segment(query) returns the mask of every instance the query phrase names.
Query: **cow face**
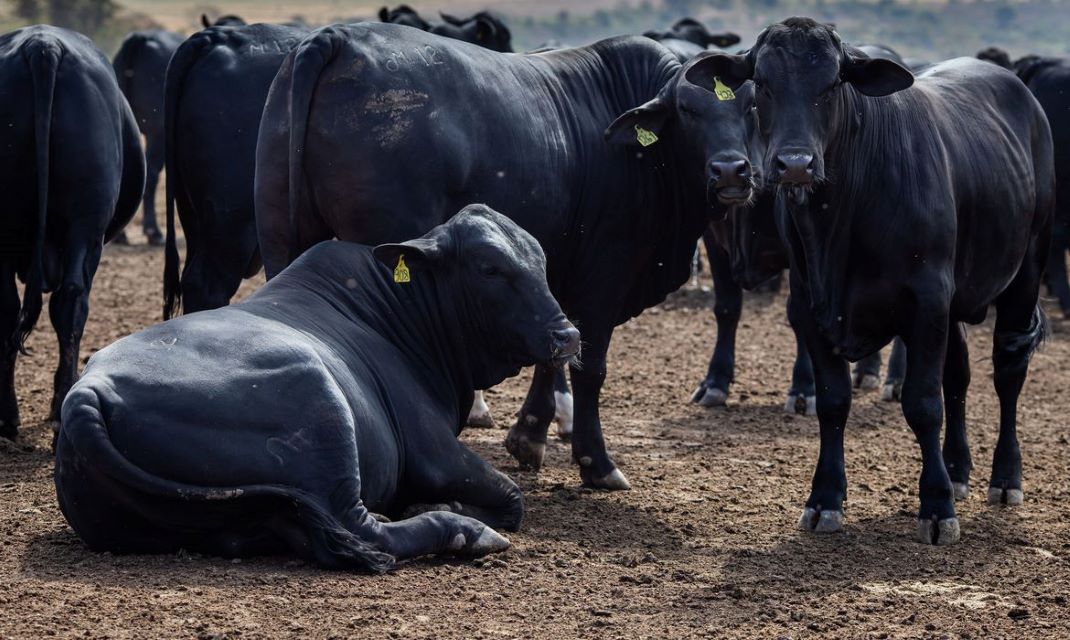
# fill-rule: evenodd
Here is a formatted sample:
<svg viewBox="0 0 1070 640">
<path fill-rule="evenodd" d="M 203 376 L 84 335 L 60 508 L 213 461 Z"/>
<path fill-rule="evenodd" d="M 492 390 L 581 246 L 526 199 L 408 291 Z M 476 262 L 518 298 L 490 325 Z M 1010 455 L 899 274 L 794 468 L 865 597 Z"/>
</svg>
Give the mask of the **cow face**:
<svg viewBox="0 0 1070 640">
<path fill-rule="evenodd" d="M 483 205 L 471 205 L 421 238 L 403 243 L 380 245 L 373 250 L 378 259 L 394 269 L 403 255 L 414 281 L 423 272 L 449 274 L 456 299 L 462 301 L 463 315 L 476 325 L 473 331 L 482 353 L 488 353 L 511 373 L 537 362 L 560 366 L 577 360 L 580 350 L 580 334 L 567 319 L 549 289 L 546 278 L 546 261 L 542 249 L 532 236 L 506 217 Z"/>
<path fill-rule="evenodd" d="M 511 32 L 503 22 L 490 13 L 480 12 L 466 19 L 457 18 L 444 13 L 440 14 L 444 22 L 430 28 L 430 33 L 475 44 L 494 51 L 509 53 L 514 51 L 511 45 Z"/>
<path fill-rule="evenodd" d="M 677 21 L 668 31 L 647 31 L 642 35 L 660 41 L 668 39 L 676 39 L 685 40 L 704 48 L 711 46 L 723 48 L 737 44 L 741 38 L 735 33 L 729 32 L 713 34 L 709 32 L 703 24 L 691 18 L 684 18 Z"/>
<path fill-rule="evenodd" d="M 746 56 L 713 55 L 713 65 L 717 73 L 735 83 L 753 80 L 759 128 L 765 149 L 763 162 L 767 179 L 786 188 L 795 201 L 802 200 L 813 185 L 825 178 L 824 154 L 830 143 L 855 117 L 851 102 L 859 95 L 880 97 L 908 88 L 913 84 L 913 75 L 895 62 L 884 59 L 870 59 L 856 50 L 848 51 L 831 27 L 806 18 L 791 18 L 764 31 Z"/>
<path fill-rule="evenodd" d="M 740 82 L 730 86 L 714 72 L 711 54 L 703 54 L 688 62 L 654 99 L 621 115 L 608 128 L 605 135 L 608 142 L 642 148 L 658 144 L 669 145 L 696 177 L 700 174 L 706 183 L 707 199 L 711 205 L 716 201 L 727 207 L 748 204 L 754 195 L 759 176 L 754 171 L 751 160 L 755 135 L 754 96 L 752 83 Z M 723 219 L 723 211 L 719 207 L 713 219 Z"/>
</svg>

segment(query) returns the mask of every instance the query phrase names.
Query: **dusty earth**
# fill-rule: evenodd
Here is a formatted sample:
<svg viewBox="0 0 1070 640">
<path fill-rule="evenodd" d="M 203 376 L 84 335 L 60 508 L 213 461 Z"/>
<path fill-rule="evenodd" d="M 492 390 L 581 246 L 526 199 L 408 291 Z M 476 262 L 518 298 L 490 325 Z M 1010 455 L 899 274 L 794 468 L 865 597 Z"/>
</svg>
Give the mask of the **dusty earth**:
<svg viewBox="0 0 1070 640">
<path fill-rule="evenodd" d="M 1027 502 L 1015 511 L 985 506 L 984 487 L 998 420 L 990 379 L 990 325 L 971 330 L 974 370 L 968 413 L 975 462 L 974 493 L 959 509 L 964 539 L 952 548 L 929 548 L 913 541 L 919 452 L 897 406 L 879 402 L 875 394 L 857 396 L 846 439 L 850 486 L 846 532 L 830 535 L 799 533 L 794 526 L 807 490 L 817 450 L 816 419 L 786 415 L 780 410 L 794 350 L 783 312 L 783 295 L 752 296 L 747 300 L 740 336 L 738 381 L 726 410 L 704 410 L 687 402 L 705 369 L 713 326 L 709 289 L 688 288 L 618 330 L 611 354 L 611 373 L 602 399 L 605 429 L 612 452 L 635 488 L 627 493 L 604 493 L 581 489 L 566 445 L 552 441 L 542 473 L 520 472 L 501 445 L 505 430 L 467 431 L 463 439 L 520 483 L 526 493 L 527 521 L 507 553 L 479 563 L 423 559 L 380 577 L 320 571 L 290 557 L 236 561 L 186 554 L 158 557 L 115 557 L 91 553 L 69 529 L 56 506 L 46 413 L 55 358 L 54 337 L 43 318 L 18 368 L 18 383 L 24 423 L 21 441 L 0 446 L 0 637 L 228 638 L 295 637 L 477 638 L 482 637 L 893 637 L 1010 638 L 1070 636 L 1070 393 L 1070 325 L 1056 324 L 1056 335 L 1036 357 L 1019 412 Z M 162 251 L 137 244 L 109 247 L 95 281 L 83 356 L 160 318 Z M 503 427 L 519 406 L 527 380 L 519 377 L 491 392 L 490 401 Z"/>
</svg>

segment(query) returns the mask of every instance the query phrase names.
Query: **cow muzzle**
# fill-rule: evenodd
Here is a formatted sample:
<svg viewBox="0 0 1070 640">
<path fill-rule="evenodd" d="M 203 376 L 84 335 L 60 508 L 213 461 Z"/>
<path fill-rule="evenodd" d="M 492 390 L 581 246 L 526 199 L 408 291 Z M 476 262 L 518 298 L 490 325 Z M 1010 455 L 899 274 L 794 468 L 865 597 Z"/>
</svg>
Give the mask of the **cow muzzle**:
<svg viewBox="0 0 1070 640">
<path fill-rule="evenodd" d="M 566 327 L 554 329 L 549 332 L 550 343 L 551 363 L 556 367 L 578 363 L 581 350 L 581 343 L 580 332 L 570 324 Z"/>
<path fill-rule="evenodd" d="M 724 205 L 731 206 L 745 204 L 752 198 L 754 191 L 754 184 L 750 162 L 742 157 L 737 159 L 711 161 L 708 170 L 709 180 L 719 202 Z"/>
</svg>

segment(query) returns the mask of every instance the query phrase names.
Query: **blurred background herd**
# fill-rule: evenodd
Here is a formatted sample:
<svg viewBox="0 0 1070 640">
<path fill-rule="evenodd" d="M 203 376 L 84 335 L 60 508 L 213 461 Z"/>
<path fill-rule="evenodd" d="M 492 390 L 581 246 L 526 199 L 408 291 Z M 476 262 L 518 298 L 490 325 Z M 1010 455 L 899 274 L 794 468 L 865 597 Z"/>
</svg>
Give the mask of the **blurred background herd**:
<svg viewBox="0 0 1070 640">
<path fill-rule="evenodd" d="M 742 35 L 742 45 L 749 44 L 763 27 L 790 15 L 803 15 L 834 23 L 849 42 L 885 42 L 907 57 L 934 60 L 973 53 L 990 45 L 1001 46 L 1015 58 L 1028 53 L 1059 56 L 1070 56 L 1070 3 L 1066 0 L 412 0 L 408 2 L 425 15 L 440 11 L 464 15 L 488 8 L 500 15 L 512 29 L 514 50 L 523 51 L 551 42 L 566 46 L 583 45 L 606 36 L 667 27 L 684 15 L 703 21 L 711 31 L 730 30 Z M 303 22 L 311 26 L 374 19 L 379 8 L 387 3 L 379 0 L 0 0 L 0 33 L 25 25 L 45 22 L 74 29 L 91 36 L 105 53 L 114 54 L 126 32 L 142 29 L 161 28 L 187 33 L 200 29 L 200 15 L 238 14 L 249 22 Z"/>
</svg>

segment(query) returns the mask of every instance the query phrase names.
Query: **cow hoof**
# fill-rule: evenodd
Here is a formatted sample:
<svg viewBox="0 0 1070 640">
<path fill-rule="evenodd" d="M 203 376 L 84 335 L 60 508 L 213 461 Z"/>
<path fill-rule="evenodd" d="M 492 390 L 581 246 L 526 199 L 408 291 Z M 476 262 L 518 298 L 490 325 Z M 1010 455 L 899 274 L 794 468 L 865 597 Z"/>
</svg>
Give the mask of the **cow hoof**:
<svg viewBox="0 0 1070 640">
<path fill-rule="evenodd" d="M 595 477 L 588 474 L 587 470 L 581 467 L 581 477 L 584 485 L 595 488 L 613 491 L 630 490 L 631 486 L 629 481 L 619 469 L 614 468 L 610 473 L 600 477 Z"/>
<path fill-rule="evenodd" d="M 165 243 L 165 238 L 159 229 L 147 229 L 143 231 L 147 239 L 149 245 L 154 246 L 163 246 Z"/>
<path fill-rule="evenodd" d="M 546 446 L 545 442 L 536 442 L 517 430 L 515 425 L 505 439 L 504 444 L 508 452 L 515 458 L 522 468 L 538 471 L 541 467 L 544 459 Z"/>
<path fill-rule="evenodd" d="M 901 400 L 902 384 L 901 382 L 892 382 L 884 385 L 881 393 L 880 400 L 887 402 L 897 402 Z"/>
<path fill-rule="evenodd" d="M 572 394 L 554 391 L 555 403 L 555 414 L 554 419 L 557 424 L 557 435 L 561 440 L 570 441 L 573 430 L 573 399 Z"/>
<path fill-rule="evenodd" d="M 704 389 L 700 388 L 693 397 L 693 402 L 703 407 L 709 408 L 718 407 L 722 407 L 726 405 L 728 395 L 726 391 L 713 387 L 708 387 Z"/>
<path fill-rule="evenodd" d="M 484 527 L 483 531 L 477 537 L 465 550 L 467 555 L 477 558 L 491 554 L 503 552 L 510 548 L 511 544 L 510 540 L 489 527 Z"/>
<path fill-rule="evenodd" d="M 120 231 L 111 241 L 112 244 L 121 245 L 130 245 L 129 240 L 125 232 L 126 231 Z"/>
<path fill-rule="evenodd" d="M 495 425 L 490 409 L 486 402 L 482 391 L 477 391 L 474 396 L 473 403 L 466 421 L 467 426 L 473 428 L 494 429 Z"/>
<path fill-rule="evenodd" d="M 810 416 L 814 416 L 817 414 L 816 407 L 816 396 L 808 396 L 801 394 L 789 394 L 785 406 L 786 413 Z"/>
<path fill-rule="evenodd" d="M 955 500 L 964 500 L 968 498 L 970 493 L 968 484 L 964 483 L 952 482 L 952 486 Z"/>
<path fill-rule="evenodd" d="M 1022 504 L 1024 500 L 1024 495 L 1022 490 L 1018 489 L 1004 489 L 996 487 L 990 487 L 987 496 L 987 503 L 990 505 L 997 505 L 1018 506 Z"/>
<path fill-rule="evenodd" d="M 958 542 L 961 536 L 959 520 L 955 517 L 942 520 L 919 519 L 917 525 L 917 532 L 919 540 L 922 544 L 939 545 L 949 545 Z"/>
<path fill-rule="evenodd" d="M 799 520 L 798 527 L 800 530 L 809 531 L 820 533 L 833 533 L 841 530 L 844 522 L 844 515 L 842 511 L 838 510 L 818 510 L 806 506 Z"/>
<path fill-rule="evenodd" d="M 855 388 L 865 392 L 873 391 L 881 387 L 878 375 L 869 374 L 865 374 L 855 381 Z"/>
</svg>

